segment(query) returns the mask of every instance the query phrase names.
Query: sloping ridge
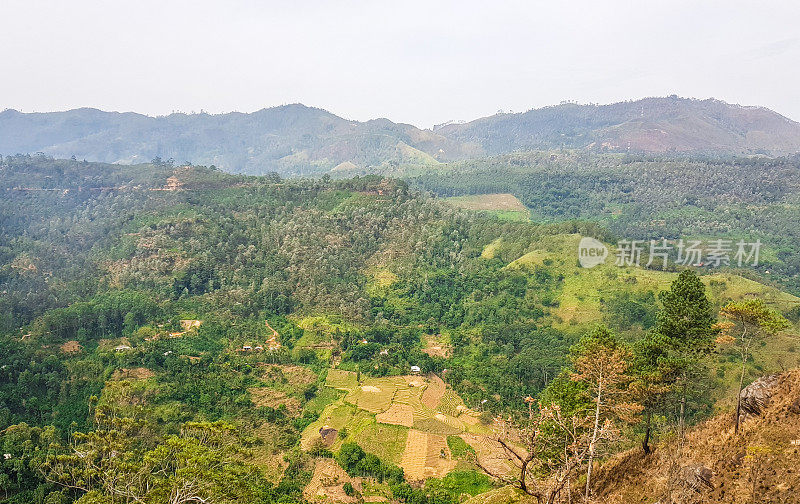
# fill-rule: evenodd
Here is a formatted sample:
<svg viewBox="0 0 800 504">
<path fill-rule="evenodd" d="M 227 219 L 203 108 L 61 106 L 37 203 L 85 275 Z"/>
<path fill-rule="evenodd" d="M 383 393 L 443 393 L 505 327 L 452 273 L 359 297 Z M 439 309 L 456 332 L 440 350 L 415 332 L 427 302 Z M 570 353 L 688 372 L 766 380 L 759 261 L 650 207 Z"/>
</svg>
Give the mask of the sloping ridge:
<svg viewBox="0 0 800 504">
<path fill-rule="evenodd" d="M 88 108 L 49 113 L 21 113 L 12 109 L 0 113 L 0 154 L 43 152 L 58 158 L 70 157 L 108 163 L 145 163 L 156 157 L 197 164 L 214 165 L 227 171 L 256 174 L 274 171 L 288 175 L 302 175 L 328 171 L 345 162 L 362 167 L 376 166 L 386 162 L 424 164 L 464 157 L 460 144 L 431 131 L 382 119 L 363 122 L 348 120 L 321 109 L 296 104 L 259 110 L 253 113 L 199 114 L 174 113 L 166 116 L 152 117 L 134 113 L 106 112 Z"/>
<path fill-rule="evenodd" d="M 230 172 L 260 174 L 275 171 L 285 175 L 305 175 L 328 172 L 345 162 L 369 171 L 385 171 L 404 164 L 418 166 L 532 149 L 577 148 L 616 152 L 665 152 L 786 155 L 800 151 L 800 125 L 766 108 L 732 105 L 721 101 L 685 99 L 672 96 L 604 105 L 563 104 L 516 114 L 499 114 L 462 124 L 451 124 L 431 131 L 381 118 L 363 122 L 345 119 L 324 110 L 297 104 L 268 108 L 251 113 L 201 114 L 176 113 L 157 117 L 84 108 L 62 112 L 29 113 L 7 110 L 0 113 L 0 154 L 43 152 L 58 158 L 75 158 L 108 163 L 143 163 L 156 157 L 216 166 Z"/>
<path fill-rule="evenodd" d="M 640 447 L 614 456 L 600 468 L 594 489 L 595 495 L 603 503 L 666 502 L 666 494 L 671 490 L 675 502 L 701 502 L 727 503 L 750 502 L 795 502 L 800 491 L 800 384 L 800 368 L 776 376 L 778 379 L 762 381 L 770 384 L 770 397 L 759 416 L 750 416 L 742 424 L 739 435 L 734 434 L 732 412 L 726 412 L 704 422 L 688 431 L 683 449 L 679 452 L 676 440 L 658 446 L 649 456 L 644 456 Z M 708 481 L 694 475 L 704 472 Z"/>
<path fill-rule="evenodd" d="M 800 152 L 800 124 L 766 108 L 740 106 L 713 99 L 699 100 L 673 96 L 664 98 L 649 98 L 606 105 L 581 105 L 570 103 L 513 114 L 499 114 L 462 124 L 451 124 L 438 129 L 436 133 L 461 142 L 479 145 L 485 155 L 495 155 L 517 150 L 564 148 L 589 148 L 602 151 L 672 152 L 785 155 Z"/>
</svg>

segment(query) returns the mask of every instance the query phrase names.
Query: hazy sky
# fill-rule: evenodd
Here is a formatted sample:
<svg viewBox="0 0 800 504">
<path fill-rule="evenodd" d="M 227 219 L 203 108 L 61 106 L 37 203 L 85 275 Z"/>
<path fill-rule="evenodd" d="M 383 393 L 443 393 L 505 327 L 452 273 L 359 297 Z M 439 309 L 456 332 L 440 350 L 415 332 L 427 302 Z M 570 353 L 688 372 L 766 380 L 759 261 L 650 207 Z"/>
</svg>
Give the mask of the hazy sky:
<svg viewBox="0 0 800 504">
<path fill-rule="evenodd" d="M 800 121 L 800 1 L 780 1 L 560 1 L 356 1 L 352 2 L 213 0 L 172 1 L 0 0 L 0 107 L 42 112 L 87 106 L 110 110 L 163 114 L 173 111 L 245 112 L 300 101 L 359 121 L 380 116 L 425 127 L 449 120 L 471 119 L 504 110 L 522 111 L 567 100 L 605 103 L 646 96 L 675 94 L 701 98 L 713 97 L 736 103 L 764 105 Z"/>
</svg>

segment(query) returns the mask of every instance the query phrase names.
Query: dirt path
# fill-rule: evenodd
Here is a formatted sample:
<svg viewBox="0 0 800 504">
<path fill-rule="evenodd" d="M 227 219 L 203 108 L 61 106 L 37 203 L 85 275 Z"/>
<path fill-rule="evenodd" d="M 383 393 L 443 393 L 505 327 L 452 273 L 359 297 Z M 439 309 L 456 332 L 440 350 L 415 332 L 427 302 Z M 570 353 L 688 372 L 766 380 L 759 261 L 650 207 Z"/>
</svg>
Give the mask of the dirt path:
<svg viewBox="0 0 800 504">
<path fill-rule="evenodd" d="M 271 351 L 281 348 L 280 337 L 279 333 L 270 325 L 268 321 L 265 320 L 265 325 L 268 330 L 271 331 L 271 335 L 267 340 L 267 349 Z"/>
</svg>

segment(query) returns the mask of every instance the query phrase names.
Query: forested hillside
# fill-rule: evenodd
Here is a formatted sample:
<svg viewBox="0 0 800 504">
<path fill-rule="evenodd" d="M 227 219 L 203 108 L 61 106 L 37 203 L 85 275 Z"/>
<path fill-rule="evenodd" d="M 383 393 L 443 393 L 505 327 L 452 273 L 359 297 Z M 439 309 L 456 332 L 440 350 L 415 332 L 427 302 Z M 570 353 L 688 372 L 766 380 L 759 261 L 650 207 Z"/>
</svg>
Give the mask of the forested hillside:
<svg viewBox="0 0 800 504">
<path fill-rule="evenodd" d="M 800 293 L 800 237 L 795 223 L 800 217 L 800 160 L 797 156 L 772 159 L 744 158 L 689 158 L 616 154 L 591 154 L 580 151 L 552 151 L 513 154 L 481 160 L 456 163 L 408 179 L 412 187 L 427 190 L 442 196 L 452 196 L 511 193 L 527 207 L 533 220 L 554 222 L 582 219 L 603 225 L 618 239 L 636 240 L 685 239 L 759 239 L 765 247 L 758 266 L 749 272 L 758 272 L 760 281 L 779 283 L 795 293 Z"/>
<path fill-rule="evenodd" d="M 462 124 L 450 124 L 435 131 L 440 134 L 469 145 L 478 144 L 485 155 L 494 155 L 522 150 L 564 148 L 585 148 L 595 151 L 665 153 L 669 152 L 703 154 L 756 154 L 779 155 L 796 153 L 800 147 L 800 124 L 765 108 L 733 105 L 715 99 L 697 100 L 672 96 L 665 98 L 650 98 L 604 105 L 582 105 L 571 103 L 531 110 L 523 113 L 503 113 Z"/>
<path fill-rule="evenodd" d="M 437 167 L 440 161 L 478 159 L 487 156 L 536 149 L 574 148 L 598 151 L 645 153 L 685 153 L 715 155 L 787 155 L 800 151 L 800 125 L 768 109 L 733 105 L 715 100 L 694 100 L 671 97 L 646 99 L 607 105 L 564 104 L 516 114 L 499 114 L 465 123 L 451 124 L 431 130 L 381 119 L 363 122 L 348 120 L 320 109 L 297 104 L 270 108 L 247 114 L 175 113 L 159 117 L 85 109 L 46 113 L 21 113 L 12 109 L 0 112 L 0 153 L 6 155 L 43 153 L 57 157 L 111 163 L 146 163 L 156 158 L 214 166 L 231 173 L 298 175 L 387 173 L 393 175 Z"/>
<path fill-rule="evenodd" d="M 373 175 L 338 180 L 231 175 L 212 168 L 161 163 L 123 166 L 22 155 L 2 158 L 0 166 L 0 430 L 0 503 L 216 502 L 387 501 L 420 504 L 453 504 L 507 482 L 533 495 L 552 483 L 563 501 L 566 481 L 592 489 L 588 469 L 619 449 L 668 438 L 675 428 L 731 407 L 739 387 L 768 372 L 798 365 L 796 346 L 799 298 L 729 270 L 651 269 L 605 264 L 588 271 L 578 267 L 576 252 L 581 235 L 615 244 L 613 221 L 580 214 L 544 214 L 548 221 L 508 220 L 483 212 L 460 210 L 401 181 Z M 758 202 L 747 181 L 722 187 L 721 194 L 741 194 L 741 205 L 772 204 L 790 209 L 792 185 L 790 177 Z M 608 365 L 614 374 L 609 398 L 600 400 L 594 365 Z M 537 457 L 522 473 L 501 443 Z M 642 204 L 635 181 L 611 187 Z M 413 185 L 442 190 L 443 179 L 416 179 Z M 588 201 L 601 210 L 603 194 L 587 194 Z M 570 431 L 575 443 L 572 456 L 562 444 Z M 792 172 L 786 160 L 775 163 L 776 173 Z M 536 212 L 536 192 L 521 196 Z M 698 208 L 711 200 L 707 193 L 697 193 Z M 630 165 L 647 174 L 648 163 L 640 160 Z M 549 432 L 544 446 L 530 432 Z M 588 157 L 601 172 L 603 158 Z"/>
<path fill-rule="evenodd" d="M 215 115 L 174 113 L 167 116 L 151 117 L 134 113 L 106 112 L 94 109 L 80 109 L 64 112 L 24 114 L 13 110 L 0 112 L 0 153 L 9 154 L 42 152 L 56 157 L 124 164 L 146 163 L 155 158 L 215 166 L 228 172 L 254 174 L 278 172 L 284 175 L 311 175 L 334 170 L 356 171 L 372 167 L 390 168 L 401 164 L 420 165 L 436 164 L 438 159 L 461 159 L 468 153 L 462 146 L 430 131 L 381 119 L 364 122 L 347 120 L 320 109 L 295 104 L 260 110 L 249 114 L 233 113 Z"/>
</svg>

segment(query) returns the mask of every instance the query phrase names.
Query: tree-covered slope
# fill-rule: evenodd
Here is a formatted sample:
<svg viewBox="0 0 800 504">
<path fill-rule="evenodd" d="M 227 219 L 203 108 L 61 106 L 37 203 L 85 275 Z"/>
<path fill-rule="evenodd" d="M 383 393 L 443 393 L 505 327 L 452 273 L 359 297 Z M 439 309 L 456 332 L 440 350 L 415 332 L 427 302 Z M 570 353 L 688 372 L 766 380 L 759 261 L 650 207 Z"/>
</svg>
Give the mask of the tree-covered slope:
<svg viewBox="0 0 800 504">
<path fill-rule="evenodd" d="M 574 148 L 618 152 L 786 155 L 800 150 L 800 125 L 768 109 L 733 105 L 714 100 L 696 100 L 672 98 L 654 98 L 599 106 L 566 104 L 515 114 L 500 114 L 461 124 L 451 124 L 432 130 L 380 119 L 363 122 L 344 119 L 321 109 L 296 104 L 264 109 L 253 113 L 199 114 L 176 113 L 152 118 L 141 114 L 108 112 L 85 108 L 62 112 L 25 113 L 7 109 L 0 114 L 0 153 L 6 155 L 43 153 L 57 157 L 111 163 L 143 163 L 158 158 L 216 166 L 227 172 L 253 174 L 311 175 L 328 172 L 350 174 L 379 172 L 393 174 L 434 167 L 441 161 L 481 158 L 487 156 L 534 149 Z"/>
<path fill-rule="evenodd" d="M 800 253 L 797 222 L 800 193 L 800 162 L 796 156 L 772 159 L 732 158 L 685 158 L 614 154 L 596 154 L 566 150 L 560 151 L 519 153 L 481 160 L 456 163 L 407 179 L 412 187 L 431 191 L 442 196 L 456 196 L 507 193 L 514 195 L 529 209 L 533 220 L 554 222 L 580 219 L 602 224 L 618 239 L 637 240 L 684 239 L 761 241 L 763 246 L 757 267 L 749 269 L 747 274 L 758 273 L 762 281 L 777 281 L 795 293 L 799 293 Z"/>
<path fill-rule="evenodd" d="M 232 113 L 215 115 L 175 113 L 167 116 L 151 117 L 139 114 L 107 112 L 91 109 L 81 109 L 50 113 L 21 113 L 10 109 L 0 113 L 0 153 L 7 154 L 43 152 L 56 157 L 112 163 L 145 163 L 156 157 L 216 166 L 228 172 L 258 174 L 277 172 L 286 175 L 306 175 L 329 171 L 343 163 L 351 163 L 357 169 L 407 163 L 416 165 L 435 164 L 438 159 L 457 159 L 465 156 L 460 145 L 430 131 L 381 119 L 364 122 L 347 120 L 323 110 L 296 104 L 265 109 L 248 114 Z"/>
<path fill-rule="evenodd" d="M 713 99 L 703 100 L 684 99 L 673 96 L 665 98 L 650 98 L 604 105 L 581 105 L 569 103 L 517 113 L 499 114 L 462 124 L 451 124 L 436 130 L 439 134 L 466 144 L 477 146 L 488 156 L 522 150 L 562 148 L 588 148 L 595 151 L 664 153 L 677 152 L 715 154 L 763 154 L 776 155 L 797 153 L 800 148 L 800 125 L 766 108 L 733 105 Z"/>
</svg>

